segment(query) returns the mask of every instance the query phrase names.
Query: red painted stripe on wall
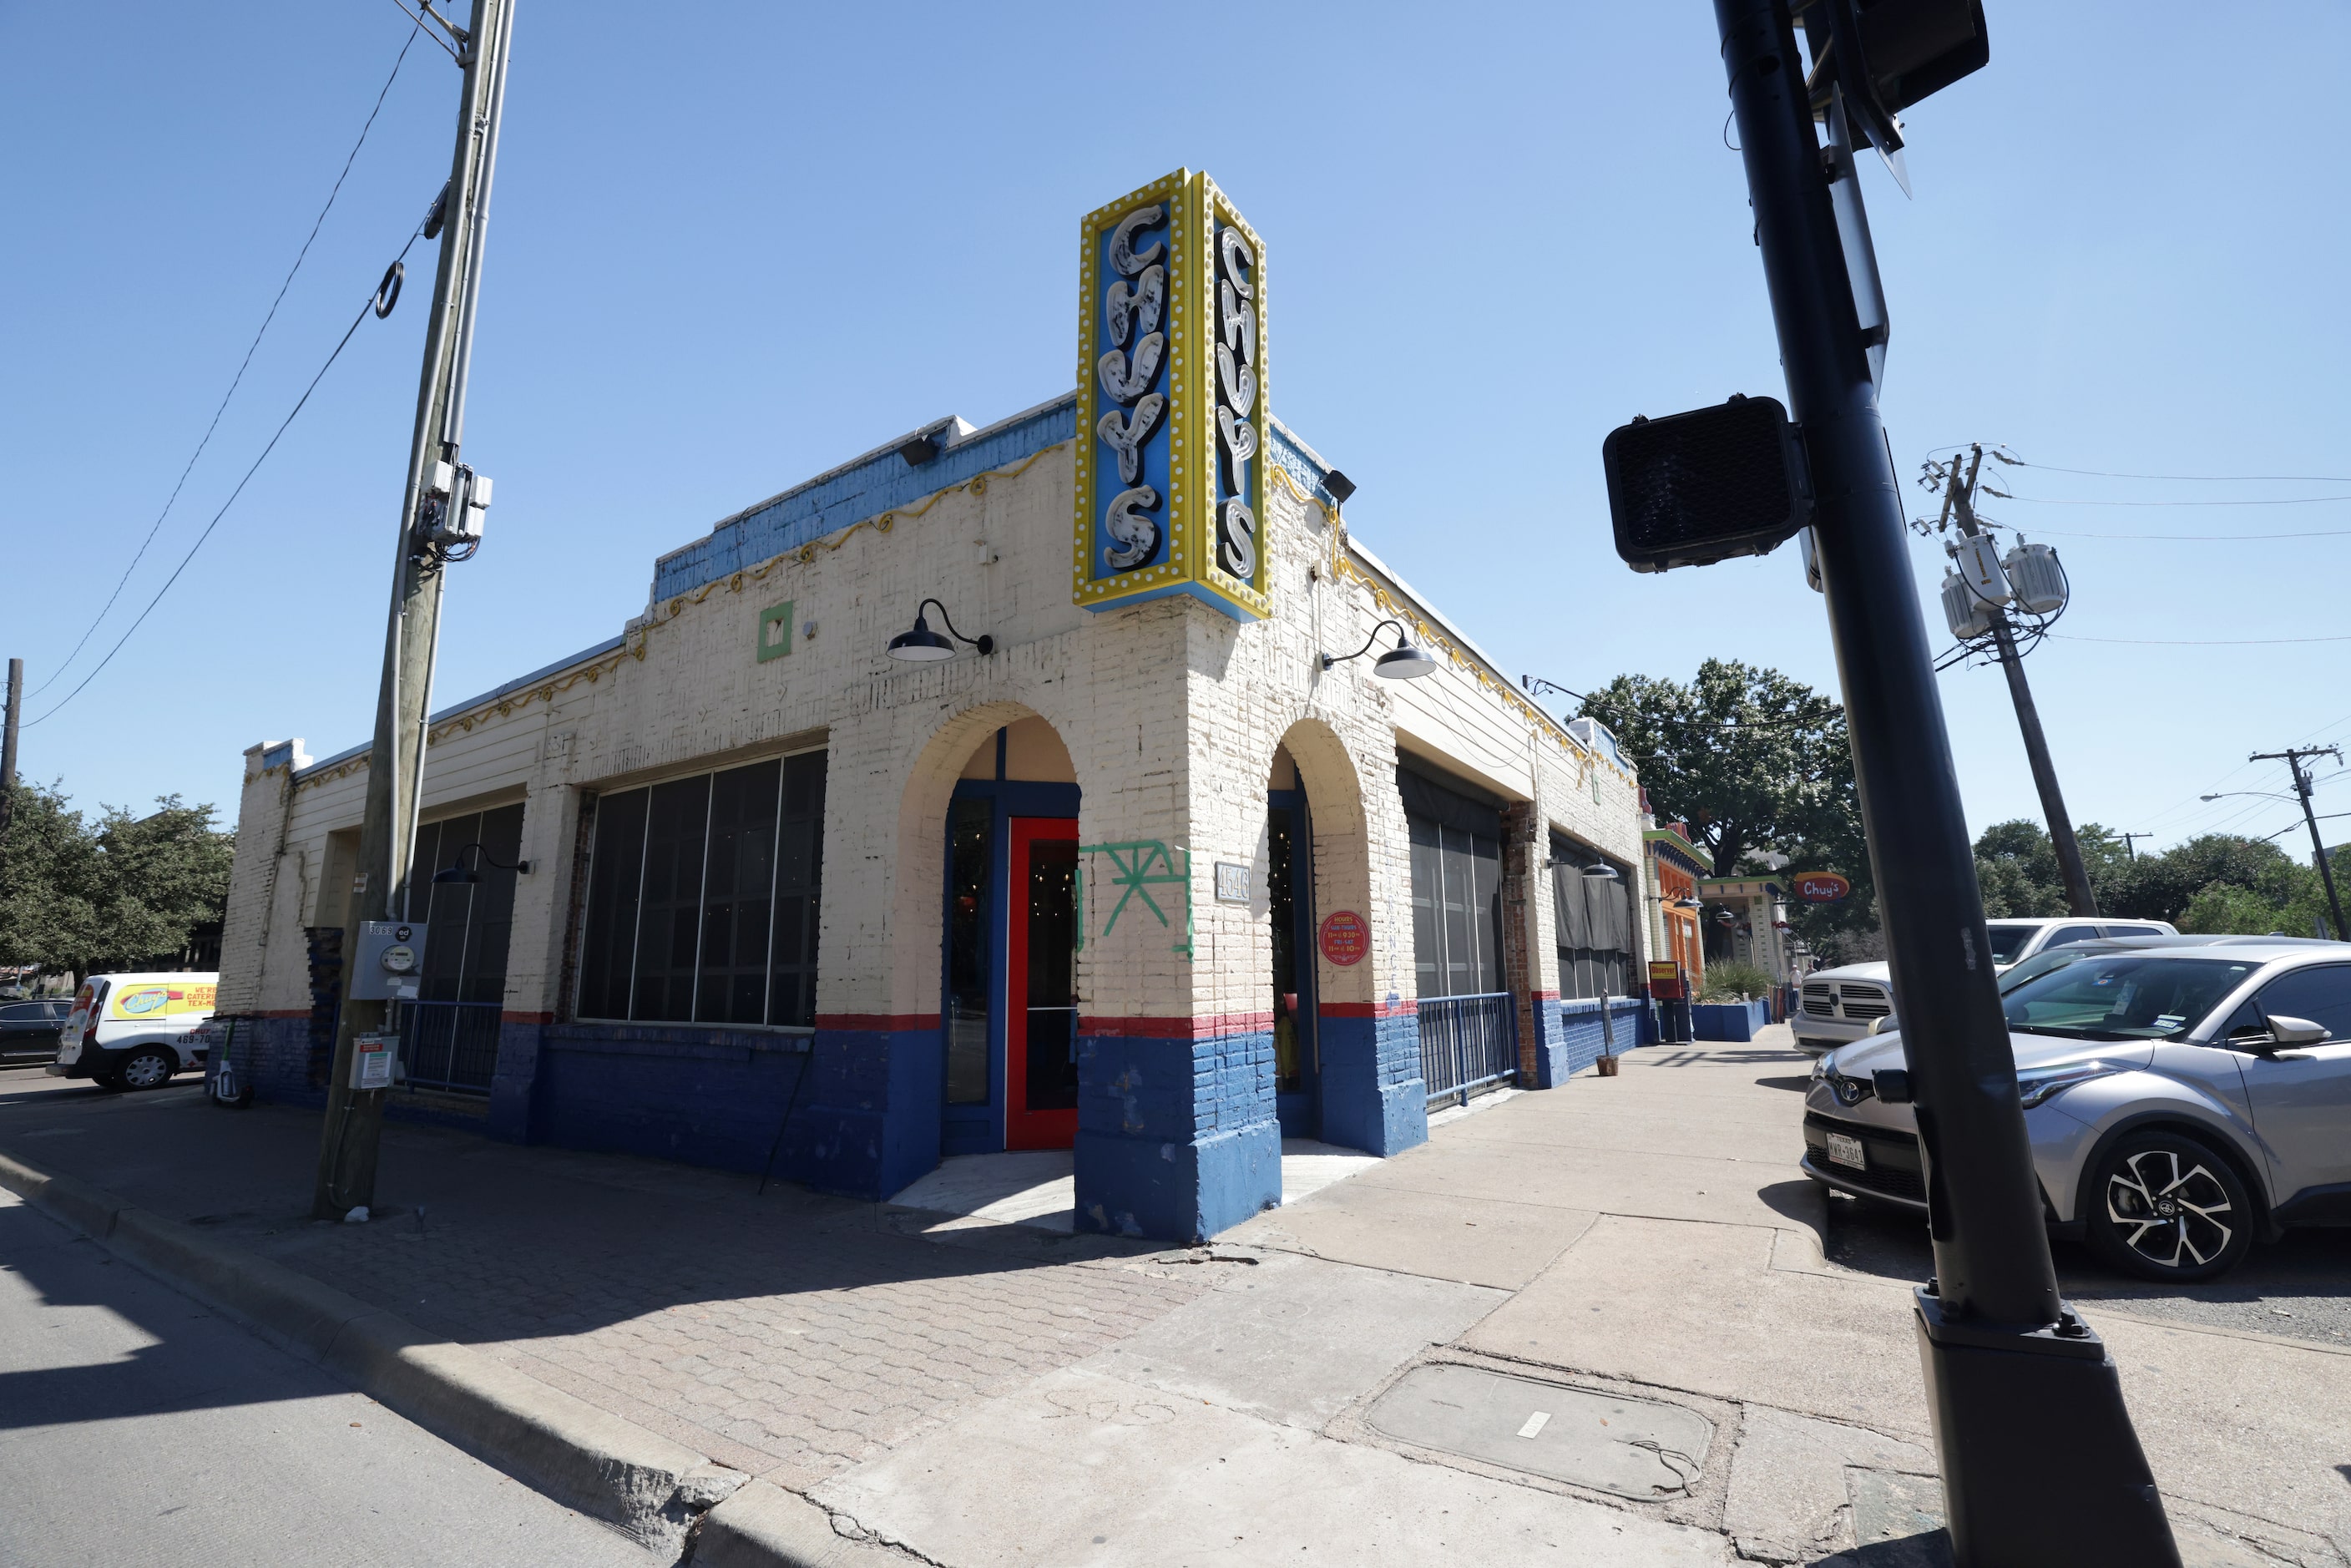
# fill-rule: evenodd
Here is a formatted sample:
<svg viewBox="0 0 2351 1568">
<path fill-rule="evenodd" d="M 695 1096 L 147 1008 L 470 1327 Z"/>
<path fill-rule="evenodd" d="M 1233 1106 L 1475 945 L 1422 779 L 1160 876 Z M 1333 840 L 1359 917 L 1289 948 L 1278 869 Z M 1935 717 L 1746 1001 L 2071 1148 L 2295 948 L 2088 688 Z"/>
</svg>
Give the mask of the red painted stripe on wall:
<svg viewBox="0 0 2351 1568">
<path fill-rule="evenodd" d="M 1320 1011 L 1322 1016 L 1332 1018 L 1371 1018 L 1416 1015 L 1417 1001 L 1411 998 L 1402 998 L 1393 1003 L 1380 1002 L 1327 1002 L 1320 1004 Z"/>
<path fill-rule="evenodd" d="M 506 1010 L 501 1012 L 501 1022 L 544 1025 L 555 1022 L 555 1015 L 550 1011 L 528 1011 Z"/>
</svg>

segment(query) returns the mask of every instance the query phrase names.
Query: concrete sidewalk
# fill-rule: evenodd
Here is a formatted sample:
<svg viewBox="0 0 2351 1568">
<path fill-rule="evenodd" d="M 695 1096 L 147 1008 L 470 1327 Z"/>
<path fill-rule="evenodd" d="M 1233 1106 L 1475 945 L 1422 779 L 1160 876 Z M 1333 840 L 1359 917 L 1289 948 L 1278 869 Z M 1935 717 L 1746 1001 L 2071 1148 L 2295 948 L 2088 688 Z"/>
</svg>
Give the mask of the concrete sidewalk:
<svg viewBox="0 0 2351 1568">
<path fill-rule="evenodd" d="M 1938 1562 L 1939 1503 L 1905 1292 L 1925 1252 L 1914 1228 L 1861 1225 L 1795 1173 L 1806 1059 L 1772 1036 L 1753 1045 L 1635 1052 L 1621 1077 L 1509 1097 L 1438 1125 L 1427 1145 L 1333 1181 L 1196 1249 L 1153 1249 L 1040 1228 L 1035 1181 L 949 1169 L 930 1199 L 966 1213 L 857 1204 L 656 1162 L 517 1148 L 419 1128 L 388 1132 L 378 1223 L 319 1226 L 302 1218 L 317 1129 L 310 1114 L 210 1108 L 189 1088 L 141 1096 L 0 1092 L 0 1153 L 99 1185 L 225 1245 L 274 1260 L 730 1469 L 760 1478 L 710 1517 L 780 1509 L 773 1550 L 706 1532 L 696 1562 L 800 1562 L 897 1545 L 941 1564 L 1557 1559 L 1631 1563 Z M 2112 1348 L 2190 1563 L 2337 1564 L 2351 1541 L 2351 1354 L 2111 1303 L 2068 1278 Z"/>
</svg>

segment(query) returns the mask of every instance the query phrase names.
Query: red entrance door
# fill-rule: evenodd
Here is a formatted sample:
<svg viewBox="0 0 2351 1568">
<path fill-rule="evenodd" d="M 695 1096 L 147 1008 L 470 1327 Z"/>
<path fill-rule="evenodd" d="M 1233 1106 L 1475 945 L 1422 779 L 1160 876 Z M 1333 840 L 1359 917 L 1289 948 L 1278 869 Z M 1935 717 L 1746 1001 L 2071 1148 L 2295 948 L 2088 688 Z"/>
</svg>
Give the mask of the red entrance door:
<svg viewBox="0 0 2351 1568">
<path fill-rule="evenodd" d="M 1007 1123 L 1005 1146 L 1008 1149 L 1049 1149 L 1072 1146 L 1077 1123 L 1076 1009 L 1073 979 L 1077 823 L 1071 819 L 1011 818 L 1010 835 L 1006 1035 Z"/>
</svg>

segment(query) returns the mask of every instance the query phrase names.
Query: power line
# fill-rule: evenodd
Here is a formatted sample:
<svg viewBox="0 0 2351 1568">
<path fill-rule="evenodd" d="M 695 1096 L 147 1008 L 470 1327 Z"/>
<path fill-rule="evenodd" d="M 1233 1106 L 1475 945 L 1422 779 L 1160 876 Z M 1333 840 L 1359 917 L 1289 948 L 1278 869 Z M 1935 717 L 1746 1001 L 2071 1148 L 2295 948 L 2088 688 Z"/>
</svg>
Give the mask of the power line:
<svg viewBox="0 0 2351 1568">
<path fill-rule="evenodd" d="M 2351 537 L 2351 529 L 2335 529 L 2260 534 L 2192 535 L 2158 533 L 2119 533 L 2065 530 L 2035 527 L 2032 531 L 2035 535 L 2046 537 L 2137 541 L 2223 542 L 2230 543 L 2272 540 Z M 2002 524 L 2012 528 L 2015 525 Z"/>
<path fill-rule="evenodd" d="M 2004 451 L 1988 454 L 2007 465 L 2038 468 L 2043 471 L 2082 476 L 2173 482 L 2248 483 L 2287 482 L 2306 483 L 2351 483 L 2351 476 L 2200 476 L 2138 474 L 2079 469 L 2029 462 Z"/>
<path fill-rule="evenodd" d="M 2092 507 L 2247 507 L 2335 503 L 2351 500 L 2351 494 L 2297 497 L 2268 498 L 2231 498 L 2181 500 L 2122 500 L 2059 498 L 2021 496 L 2006 493 L 1987 491 L 2003 499 L 2029 504 Z"/>
<path fill-rule="evenodd" d="M 2308 637 L 2235 640 L 2118 639 L 2052 632 L 2047 635 L 2064 640 L 2119 645 L 2197 647 L 2303 644 L 2351 642 L 2351 634 Z"/>
<path fill-rule="evenodd" d="M 172 587 L 278 443 L 370 312 L 378 308 L 382 294 L 371 295 L 269 441 L 154 596 L 99 664 L 61 700 L 38 716 L 24 722 L 23 728 L 39 724 L 71 703 L 106 668 Z M 401 253 L 402 261 L 422 232 L 421 224 Z M 387 273 L 386 287 L 391 286 L 391 273 Z"/>
<path fill-rule="evenodd" d="M 247 350 L 227 390 L 163 507 L 109 598 L 57 668 L 29 695 L 37 695 L 62 676 L 111 610 L 172 508 L 186 482 L 205 450 L 285 298 L 333 205 L 422 26 L 410 31 L 347 159 L 329 195 Z"/>
</svg>

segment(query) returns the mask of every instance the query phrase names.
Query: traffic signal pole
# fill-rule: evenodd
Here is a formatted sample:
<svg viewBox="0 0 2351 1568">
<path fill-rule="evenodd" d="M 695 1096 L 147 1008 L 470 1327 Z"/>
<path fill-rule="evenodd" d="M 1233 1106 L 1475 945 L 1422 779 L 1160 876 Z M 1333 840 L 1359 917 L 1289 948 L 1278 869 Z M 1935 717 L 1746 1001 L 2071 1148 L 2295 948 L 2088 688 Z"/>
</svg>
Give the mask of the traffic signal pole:
<svg viewBox="0 0 2351 1568">
<path fill-rule="evenodd" d="M 395 552 L 384 655 L 353 889 L 344 935 L 340 1009 L 314 1189 L 313 1216 L 337 1219 L 372 1204 L 385 1091 L 352 1087 L 358 1037 L 385 1030 L 391 1004 L 350 995 L 362 924 L 406 918 L 405 890 L 411 875 L 444 564 L 424 540 L 421 521 L 428 504 L 463 505 L 462 495 L 436 504 L 429 485 L 436 464 L 455 465 L 510 39 L 512 0 L 475 0 L 467 28 L 451 29 L 463 70 L 453 164 L 440 209 L 441 242 L 412 448 Z"/>
<path fill-rule="evenodd" d="M 1864 822 L 1886 936 L 1928 1192 L 1935 1277 L 1915 1293 L 1916 1328 L 1935 1427 L 1953 1549 L 1963 1568 L 2159 1568 L 2180 1561 L 2104 1344 L 2059 1298 L 1961 801 L 1906 539 L 1905 517 L 1786 0 L 1715 0 L 1724 59 L 1793 420 L 1809 461 L 1819 564 L 1845 706 Z"/>
<path fill-rule="evenodd" d="M 2025 674 L 2006 609 L 1999 605 L 1985 605 L 1992 624 L 1997 654 L 2011 695 L 2029 762 L 2074 916 L 2095 918 L 2099 913 L 2074 825 L 2067 811 L 2035 703 Z M 1956 461 L 1951 465 L 1947 492 L 1962 534 L 1972 537 L 1981 532 L 1971 504 L 1983 454 L 1980 444 L 1973 446 L 1965 482 L 1960 480 Z"/>
</svg>

